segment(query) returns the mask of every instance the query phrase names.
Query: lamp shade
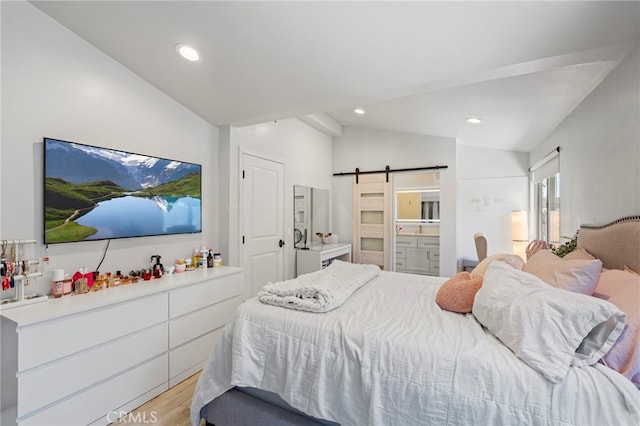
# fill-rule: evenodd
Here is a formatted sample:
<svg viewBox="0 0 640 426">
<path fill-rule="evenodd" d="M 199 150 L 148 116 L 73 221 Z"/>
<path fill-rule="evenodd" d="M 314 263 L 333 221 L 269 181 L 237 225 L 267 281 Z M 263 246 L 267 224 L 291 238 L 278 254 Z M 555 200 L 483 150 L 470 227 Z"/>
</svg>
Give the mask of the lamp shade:
<svg viewBox="0 0 640 426">
<path fill-rule="evenodd" d="M 512 211 L 512 240 L 515 241 L 524 242 L 528 241 L 528 227 L 527 212 L 523 210 L 521 211 Z"/>
<path fill-rule="evenodd" d="M 512 211 L 512 235 L 513 253 L 520 256 L 521 258 L 526 259 L 526 249 L 528 242 L 528 228 L 527 211 Z"/>
</svg>

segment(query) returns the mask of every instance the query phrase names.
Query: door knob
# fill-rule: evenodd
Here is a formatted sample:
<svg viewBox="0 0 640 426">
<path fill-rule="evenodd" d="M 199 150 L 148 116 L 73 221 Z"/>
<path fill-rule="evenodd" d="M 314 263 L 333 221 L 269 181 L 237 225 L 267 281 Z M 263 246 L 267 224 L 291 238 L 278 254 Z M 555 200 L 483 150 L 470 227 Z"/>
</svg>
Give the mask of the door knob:
<svg viewBox="0 0 640 426">
<path fill-rule="evenodd" d="M 285 244 L 285 243 L 281 238 L 279 241 L 279 247 L 283 247 Z"/>
</svg>

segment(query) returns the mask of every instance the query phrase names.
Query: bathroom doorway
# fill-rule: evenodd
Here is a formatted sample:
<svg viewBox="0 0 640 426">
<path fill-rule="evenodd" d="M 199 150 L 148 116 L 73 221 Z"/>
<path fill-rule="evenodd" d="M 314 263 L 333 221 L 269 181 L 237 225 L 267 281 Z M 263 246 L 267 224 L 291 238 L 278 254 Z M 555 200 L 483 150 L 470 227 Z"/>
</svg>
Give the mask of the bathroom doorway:
<svg viewBox="0 0 640 426">
<path fill-rule="evenodd" d="M 439 172 L 423 173 L 397 174 L 394 181 L 394 220 L 393 224 L 394 246 L 394 271 L 401 272 L 438 276 L 440 272 L 440 178 Z"/>
</svg>

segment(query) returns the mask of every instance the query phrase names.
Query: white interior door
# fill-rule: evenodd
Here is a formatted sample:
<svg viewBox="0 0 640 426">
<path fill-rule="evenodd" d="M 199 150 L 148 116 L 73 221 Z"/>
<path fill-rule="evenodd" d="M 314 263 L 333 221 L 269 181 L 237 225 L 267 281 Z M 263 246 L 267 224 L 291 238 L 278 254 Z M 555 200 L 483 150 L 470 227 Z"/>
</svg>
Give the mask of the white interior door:
<svg viewBox="0 0 640 426">
<path fill-rule="evenodd" d="M 284 163 L 247 153 L 242 153 L 242 170 L 243 175 L 241 184 L 242 192 L 241 196 L 242 228 L 242 256 L 245 280 L 245 288 L 249 289 L 250 297 L 255 296 L 260 289 L 268 282 L 283 281 L 284 274 Z"/>
</svg>

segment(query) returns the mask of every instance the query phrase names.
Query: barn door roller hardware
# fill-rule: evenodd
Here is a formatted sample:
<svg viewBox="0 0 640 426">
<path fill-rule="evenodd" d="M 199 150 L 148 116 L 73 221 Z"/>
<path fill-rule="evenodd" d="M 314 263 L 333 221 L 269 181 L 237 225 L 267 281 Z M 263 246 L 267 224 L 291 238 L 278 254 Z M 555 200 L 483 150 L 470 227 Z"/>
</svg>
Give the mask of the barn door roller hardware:
<svg viewBox="0 0 640 426">
<path fill-rule="evenodd" d="M 396 172 L 420 171 L 429 170 L 434 170 L 445 169 L 449 166 L 443 165 L 422 167 L 410 168 L 392 169 L 387 165 L 384 170 L 362 171 L 357 167 L 354 172 L 344 172 L 334 173 L 333 176 L 341 176 L 356 175 L 356 184 L 359 183 L 359 175 L 370 174 L 385 173 L 387 183 L 389 180 L 389 173 Z"/>
</svg>

